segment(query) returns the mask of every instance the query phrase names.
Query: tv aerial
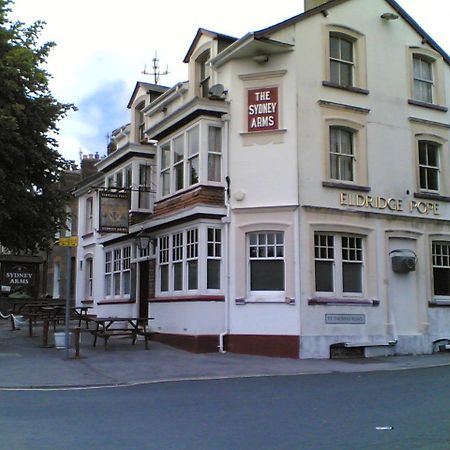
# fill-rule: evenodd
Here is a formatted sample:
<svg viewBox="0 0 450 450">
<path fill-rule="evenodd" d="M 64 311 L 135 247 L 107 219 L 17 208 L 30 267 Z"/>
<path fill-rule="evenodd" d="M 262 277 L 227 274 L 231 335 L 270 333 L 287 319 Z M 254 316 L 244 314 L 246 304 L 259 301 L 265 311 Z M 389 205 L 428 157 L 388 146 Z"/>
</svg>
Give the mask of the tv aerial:
<svg viewBox="0 0 450 450">
<path fill-rule="evenodd" d="M 161 72 L 160 70 L 159 63 L 159 57 L 158 59 L 157 54 L 155 51 L 155 55 L 152 60 L 153 64 L 152 67 L 152 71 L 148 72 L 146 67 L 148 66 L 144 65 L 144 70 L 141 72 L 146 75 L 150 75 L 154 77 L 154 84 L 158 84 L 161 76 L 169 74 L 168 68 L 167 64 L 165 70 Z"/>
</svg>

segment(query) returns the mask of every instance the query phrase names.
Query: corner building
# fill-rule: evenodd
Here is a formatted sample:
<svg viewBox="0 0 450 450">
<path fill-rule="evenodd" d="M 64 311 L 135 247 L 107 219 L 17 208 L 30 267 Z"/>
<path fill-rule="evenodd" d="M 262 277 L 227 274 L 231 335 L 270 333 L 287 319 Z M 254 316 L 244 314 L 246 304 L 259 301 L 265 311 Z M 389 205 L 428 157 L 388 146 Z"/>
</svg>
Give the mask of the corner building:
<svg viewBox="0 0 450 450">
<path fill-rule="evenodd" d="M 155 203 L 150 215 L 130 229 L 130 235 L 142 228 L 151 233 L 156 245 L 148 263 L 154 291 L 149 294 L 149 308 L 156 339 L 195 351 L 228 351 L 299 358 L 326 358 L 352 351 L 366 356 L 433 352 L 450 338 L 450 250 L 449 57 L 394 0 L 305 0 L 305 13 L 237 39 L 200 28 L 187 53 L 188 81 L 170 88 L 142 109 L 146 138 L 157 143 L 154 158 Z M 139 276 L 134 286 L 139 292 Z"/>
</svg>

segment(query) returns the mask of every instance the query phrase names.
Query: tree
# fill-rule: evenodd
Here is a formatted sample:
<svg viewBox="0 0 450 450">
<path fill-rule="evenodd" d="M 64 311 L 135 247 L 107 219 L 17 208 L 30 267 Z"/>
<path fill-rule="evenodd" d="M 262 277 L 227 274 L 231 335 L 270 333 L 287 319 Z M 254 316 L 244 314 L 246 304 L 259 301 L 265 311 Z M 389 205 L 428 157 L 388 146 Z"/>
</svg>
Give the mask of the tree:
<svg viewBox="0 0 450 450">
<path fill-rule="evenodd" d="M 12 251 L 32 251 L 47 248 L 54 239 L 56 231 L 64 226 L 66 219 L 66 207 L 70 196 L 60 183 L 62 174 L 71 167 L 72 162 L 65 160 L 58 151 L 58 144 L 55 138 L 58 132 L 57 123 L 71 109 L 76 109 L 70 104 L 63 104 L 53 98 L 48 85 L 50 76 L 43 66 L 54 43 L 50 42 L 39 45 L 38 40 L 44 24 L 39 21 L 27 27 L 21 22 L 12 22 L 8 17 L 13 0 L 0 0 L 0 244 Z"/>
</svg>

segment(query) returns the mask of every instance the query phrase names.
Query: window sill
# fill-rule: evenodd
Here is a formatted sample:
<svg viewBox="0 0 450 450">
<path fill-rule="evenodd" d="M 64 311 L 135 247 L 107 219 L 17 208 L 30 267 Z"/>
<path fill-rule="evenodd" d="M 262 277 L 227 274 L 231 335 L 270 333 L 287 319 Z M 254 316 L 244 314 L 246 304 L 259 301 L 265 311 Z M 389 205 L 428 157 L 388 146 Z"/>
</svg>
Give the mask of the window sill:
<svg viewBox="0 0 450 450">
<path fill-rule="evenodd" d="M 411 99 L 408 99 L 408 104 L 416 106 L 422 107 L 439 111 L 443 112 L 447 112 L 448 108 L 444 106 L 431 103 L 424 102 Z"/>
<path fill-rule="evenodd" d="M 89 232 L 81 236 L 82 239 L 86 239 L 94 236 L 94 232 L 92 231 L 93 232 Z"/>
<path fill-rule="evenodd" d="M 275 296 L 274 297 L 270 297 L 254 296 L 256 297 L 238 298 L 235 299 L 235 305 L 256 304 L 284 304 L 295 305 L 295 298 L 285 297 L 284 298 Z"/>
<path fill-rule="evenodd" d="M 309 299 L 308 300 L 308 305 L 312 305 L 345 306 L 379 306 L 380 302 L 379 300 L 375 299 L 359 298 L 355 299 L 347 298 L 325 297 L 314 297 Z"/>
<path fill-rule="evenodd" d="M 341 189 L 359 191 L 365 192 L 369 192 L 371 191 L 371 187 L 367 186 L 352 184 L 347 183 L 338 181 L 325 181 L 321 183 L 323 187 L 330 188 Z"/>
<path fill-rule="evenodd" d="M 160 303 L 183 302 L 223 302 L 226 298 L 222 295 L 182 295 L 178 296 L 160 296 L 151 298 L 148 300 L 149 302 Z"/>
<path fill-rule="evenodd" d="M 447 202 L 450 202 L 450 198 L 449 196 L 445 196 L 435 193 L 421 192 L 417 192 L 413 194 L 414 198 L 431 200 Z"/>
<path fill-rule="evenodd" d="M 135 300 L 127 299 L 123 298 L 120 298 L 116 299 L 105 299 L 98 302 L 96 303 L 99 305 L 107 305 L 126 304 L 132 304 L 136 303 Z"/>
<path fill-rule="evenodd" d="M 433 308 L 436 307 L 445 307 L 449 308 L 450 306 L 450 299 L 448 300 L 433 300 L 428 302 L 428 306 Z"/>
<path fill-rule="evenodd" d="M 370 91 L 366 89 L 356 87 L 352 86 L 346 86 L 340 85 L 336 83 L 328 81 L 323 81 L 322 84 L 323 86 L 328 87 L 335 88 L 358 94 L 369 95 Z"/>
<path fill-rule="evenodd" d="M 83 300 L 82 299 L 81 304 L 86 305 L 93 304 L 94 302 L 94 300 L 90 299 L 85 299 L 87 300 Z"/>
<path fill-rule="evenodd" d="M 262 135 L 266 135 L 282 133 L 286 133 L 287 131 L 287 129 L 283 129 L 262 130 L 261 131 L 241 132 L 240 135 L 243 136 L 249 136 Z"/>
</svg>

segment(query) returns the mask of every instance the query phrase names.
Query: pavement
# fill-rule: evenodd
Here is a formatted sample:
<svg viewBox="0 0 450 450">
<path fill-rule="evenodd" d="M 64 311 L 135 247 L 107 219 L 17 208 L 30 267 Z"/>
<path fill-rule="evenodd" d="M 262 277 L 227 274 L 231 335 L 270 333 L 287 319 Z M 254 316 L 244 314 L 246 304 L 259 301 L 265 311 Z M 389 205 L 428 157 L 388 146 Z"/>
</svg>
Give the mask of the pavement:
<svg viewBox="0 0 450 450">
<path fill-rule="evenodd" d="M 153 341 L 149 342 L 149 350 L 145 350 L 144 340 L 138 340 L 133 347 L 129 338 L 111 338 L 108 342 L 108 349 L 104 350 L 103 340 L 99 340 L 97 347 L 92 346 L 93 336 L 88 332 L 82 332 L 81 337 L 80 357 L 75 359 L 75 349 L 70 349 L 69 358 L 65 358 L 65 349 L 43 348 L 42 329 L 38 326 L 33 337 L 28 337 L 28 327 L 15 331 L 11 331 L 10 321 L 0 319 L 0 390 L 58 389 L 95 388 L 111 386 L 124 386 L 174 381 L 295 375 L 400 370 L 450 365 L 450 353 L 438 353 L 430 355 L 395 356 L 360 359 L 330 360 L 303 360 L 254 356 L 228 353 L 195 354 L 181 350 Z M 53 335 L 51 331 L 49 341 L 53 344 Z"/>
</svg>

